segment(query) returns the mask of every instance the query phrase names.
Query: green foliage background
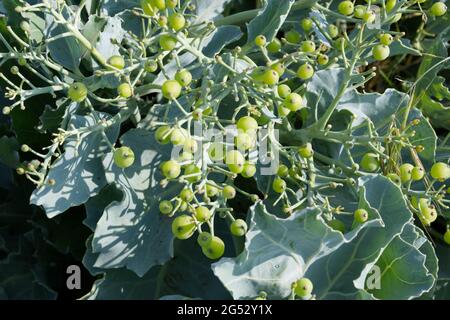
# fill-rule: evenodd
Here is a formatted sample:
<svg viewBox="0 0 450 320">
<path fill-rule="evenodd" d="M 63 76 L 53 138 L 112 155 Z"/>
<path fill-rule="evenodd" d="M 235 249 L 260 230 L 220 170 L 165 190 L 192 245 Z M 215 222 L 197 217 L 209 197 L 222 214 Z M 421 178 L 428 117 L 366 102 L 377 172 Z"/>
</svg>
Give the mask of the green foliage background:
<svg viewBox="0 0 450 320">
<path fill-rule="evenodd" d="M 373 220 L 343 235 L 330 229 L 317 211 L 306 209 L 287 219 L 280 218 L 268 199 L 255 205 L 242 196 L 230 202 L 238 217 L 246 219 L 250 228 L 245 240 L 231 240 L 224 222 L 216 232 L 229 243 L 223 259 L 213 262 L 204 257 L 193 239 L 175 242 L 170 231 L 170 222 L 160 215 L 156 206 L 162 198 L 180 191 L 178 187 L 161 190 L 156 168 L 170 149 L 157 144 L 144 125 L 154 115 L 150 112 L 137 128 L 126 122 L 108 129 L 107 135 L 112 143 L 118 138 L 136 152 L 137 165 L 125 170 L 130 181 L 112 163 L 112 155 L 98 133 L 93 133 L 80 144 L 70 140 L 65 142 L 63 155 L 53 165 L 48 177 L 62 182 L 59 188 L 45 186 L 37 190 L 25 179 L 15 174 L 15 169 L 30 156 L 19 151 L 24 142 L 37 151 L 49 144 L 52 135 L 60 126 L 80 128 L 96 123 L 94 116 L 81 112 L 76 113 L 77 106 L 47 95 L 28 100 L 26 111 L 14 110 L 10 117 L 0 115 L 0 299 L 155 299 L 166 298 L 237 299 L 254 298 L 262 291 L 268 291 L 269 298 L 279 299 L 289 296 L 292 283 L 299 277 L 292 270 L 306 271 L 305 276 L 314 280 L 315 294 L 321 299 L 413 299 L 417 298 L 450 299 L 450 250 L 441 243 L 432 244 L 422 230 L 413 224 L 413 217 L 396 186 L 380 175 L 362 178 L 357 182 L 363 189 L 358 195 L 346 188 L 337 196 L 348 201 L 348 207 L 366 207 Z M 422 119 L 416 137 L 426 148 L 422 161 L 427 169 L 437 160 L 448 160 L 448 153 L 436 151 L 436 146 L 450 129 L 449 63 L 444 63 L 430 72 L 426 71 L 447 56 L 450 35 L 450 17 L 448 11 L 446 16 L 426 29 L 438 35 L 415 44 L 405 42 L 394 50 L 390 60 L 379 66 L 384 76 L 372 79 L 371 94 L 349 89 L 331 121 L 338 126 L 349 112 L 357 114 L 357 122 L 370 118 L 380 131 L 385 130 L 382 121 L 403 111 L 405 93 L 418 78 L 412 97 L 416 105 L 411 117 Z M 227 18 L 245 10 L 262 9 L 264 1 L 222 0 L 195 0 L 200 19 L 210 20 L 223 14 L 222 25 L 211 39 L 200 44 L 204 54 L 210 58 L 225 48 L 240 44 L 244 49 L 260 33 L 269 39 L 282 31 L 284 19 L 299 21 L 316 1 L 307 0 L 293 7 L 294 1 L 268 1 L 261 14 L 246 25 L 242 22 L 227 26 Z M 138 5 L 138 1 L 89 0 L 82 33 L 96 43 L 97 49 L 107 57 L 118 50 L 108 42 L 110 37 L 122 39 L 128 30 L 138 33 L 139 23 L 128 11 Z M 53 59 L 75 74 L 83 74 L 95 68 L 95 63 L 74 39 L 66 38 L 47 47 Z M 318 71 L 308 85 L 308 99 L 315 100 L 320 95 L 319 112 L 323 112 L 330 103 L 343 79 L 343 68 Z M 19 22 L 23 19 L 14 9 L 19 1 L 5 0 L 0 5 L 0 12 L 8 16 L 0 19 L 0 31 L 7 39 L 6 20 L 20 34 Z M 52 35 L 65 32 L 37 15 L 31 17 L 31 37 L 38 41 L 44 37 L 44 29 Z M 66 289 L 66 267 L 75 263 L 83 268 L 81 292 Z M 375 264 L 383 271 L 382 290 L 367 290 L 363 285 L 369 266 Z M 87 79 L 90 89 L 108 90 L 117 86 L 117 79 L 106 77 Z M 268 182 L 260 179 L 257 184 L 239 179 L 236 184 L 250 193 L 262 193 Z M 395 25 L 398 30 L 417 30 L 418 22 L 412 18 Z M 338 144 L 318 145 L 336 158 L 340 152 Z M 0 69 L 8 78 L 15 78 L 9 71 L 14 61 L 7 61 Z M 0 82 L 0 105 L 7 106 L 10 102 L 4 99 L 2 90 L 7 85 Z M 173 76 L 178 66 L 168 64 L 165 71 Z M 108 110 L 96 113 L 96 117 L 110 119 Z M 444 232 L 444 220 L 437 222 L 436 232 Z M 188 65 L 194 59 L 186 53 L 181 59 Z M 30 73 L 26 77 L 38 83 L 40 79 Z M 309 115 L 304 121 L 311 124 L 316 120 Z M 418 45 L 427 55 L 418 56 Z M 412 263 L 416 266 L 413 273 L 407 271 Z M 101 11 L 102 17 L 88 16 Z M 129 183 L 138 193 L 129 192 Z"/>
</svg>

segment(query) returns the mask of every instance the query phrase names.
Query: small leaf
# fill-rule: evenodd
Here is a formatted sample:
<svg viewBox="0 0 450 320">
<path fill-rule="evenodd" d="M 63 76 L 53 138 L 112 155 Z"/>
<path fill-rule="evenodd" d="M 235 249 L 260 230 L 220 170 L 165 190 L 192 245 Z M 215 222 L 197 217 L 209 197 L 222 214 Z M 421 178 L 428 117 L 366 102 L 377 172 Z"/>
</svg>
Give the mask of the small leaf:
<svg viewBox="0 0 450 320">
<path fill-rule="evenodd" d="M 143 37 L 142 18 L 136 15 L 130 10 L 126 10 L 117 15 L 122 21 L 122 28 L 127 31 L 132 33 L 138 37 L 141 38 Z"/>
<path fill-rule="evenodd" d="M 94 92 L 100 89 L 117 89 L 121 82 L 120 83 L 120 78 L 114 74 L 108 74 L 104 75 L 99 76 L 101 77 L 95 75 L 85 78 L 84 83 L 91 92 Z"/>
</svg>

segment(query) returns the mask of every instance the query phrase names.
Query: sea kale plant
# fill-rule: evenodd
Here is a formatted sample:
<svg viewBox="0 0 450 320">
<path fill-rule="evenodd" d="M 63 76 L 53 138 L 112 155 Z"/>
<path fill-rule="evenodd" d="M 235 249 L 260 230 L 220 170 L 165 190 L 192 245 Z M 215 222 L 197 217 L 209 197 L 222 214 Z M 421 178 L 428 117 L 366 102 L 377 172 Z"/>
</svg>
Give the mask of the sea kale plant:
<svg viewBox="0 0 450 320">
<path fill-rule="evenodd" d="M 226 0 L 47 0 L 37 1 L 5 0 L 1 2 L 0 51 L 3 114 L 13 133 L 1 139 L 2 159 L 35 185 L 30 203 L 43 208 L 48 219 L 56 219 L 72 207 L 83 206 L 86 214 L 84 223 L 93 233 L 87 240 L 82 264 L 98 279 L 83 299 L 414 299 L 450 298 L 450 189 L 447 184 L 450 177 L 450 93 L 445 75 L 450 65 L 447 48 L 450 37 L 450 17 L 444 2 L 432 0 L 297 0 L 234 1 Z M 0 295 L 11 296 L 11 287 L 0 277 Z M 413 78 L 390 71 L 413 69 Z M 49 290 L 35 273 L 33 278 L 42 291 Z M 418 22 L 413 31 L 403 28 L 410 19 Z M 67 236 L 77 229 L 66 228 L 58 233 Z M 374 89 L 374 82 L 384 83 L 381 90 Z"/>
</svg>

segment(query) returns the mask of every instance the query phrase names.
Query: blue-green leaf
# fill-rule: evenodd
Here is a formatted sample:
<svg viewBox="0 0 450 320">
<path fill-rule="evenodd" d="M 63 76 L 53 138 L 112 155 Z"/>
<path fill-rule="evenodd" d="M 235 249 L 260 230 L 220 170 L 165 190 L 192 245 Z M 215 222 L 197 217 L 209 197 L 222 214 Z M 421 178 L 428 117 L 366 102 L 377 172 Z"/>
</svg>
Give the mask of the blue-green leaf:
<svg viewBox="0 0 450 320">
<path fill-rule="evenodd" d="M 75 37 L 71 36 L 67 36 L 51 41 L 48 45 L 48 49 L 50 54 L 54 60 L 66 68 L 74 72 L 78 71 L 82 56 L 82 50 L 80 46 Z M 69 32 L 68 31 L 67 27 L 61 24 L 56 22 L 53 16 L 47 14 L 45 17 L 46 22 L 46 26 L 44 32 L 46 39 L 53 37 Z"/>
<path fill-rule="evenodd" d="M 99 254 L 94 266 L 98 268 L 113 268 L 126 267 L 134 272 L 141 277 L 153 266 L 166 262 L 173 254 L 171 225 L 172 219 L 160 214 L 158 207 L 159 201 L 179 192 L 179 184 L 170 184 L 165 188 L 158 184 L 162 177 L 159 171 L 159 164 L 170 155 L 170 146 L 164 146 L 159 144 L 154 140 L 153 133 L 140 129 L 134 129 L 129 131 L 121 137 L 121 143 L 131 148 L 135 154 L 135 161 L 133 165 L 125 169 L 121 169 L 114 164 L 112 153 L 106 155 L 103 162 L 106 172 L 106 178 L 109 184 L 115 184 L 122 193 L 122 200 L 112 202 L 105 210 L 96 227 L 92 244 L 93 252 Z"/>
<path fill-rule="evenodd" d="M 386 300 L 399 299 L 410 299 L 418 297 L 432 288 L 437 276 L 437 259 L 431 244 L 420 229 L 411 224 L 407 224 L 400 235 L 394 238 L 384 250 L 376 264 L 380 269 L 381 273 L 379 289 L 367 290 L 377 298 Z"/>
<path fill-rule="evenodd" d="M 340 100 L 336 108 L 336 112 L 344 110 L 350 111 L 356 118 L 353 123 L 354 127 L 369 119 L 378 128 L 384 124 L 389 117 L 405 106 L 409 99 L 408 96 L 393 89 L 387 89 L 383 94 L 375 93 L 370 93 L 362 94 L 353 89 L 348 89 Z M 306 96 L 308 101 L 308 105 L 312 109 L 308 121 L 311 123 L 315 122 L 315 112 L 320 117 L 326 110 L 338 93 L 339 87 L 343 82 L 345 77 L 345 71 L 341 68 L 332 68 L 334 69 L 321 70 L 315 73 L 311 80 L 307 85 L 307 91 Z M 355 76 L 352 82 L 357 82 L 362 81 L 362 76 Z"/>
<path fill-rule="evenodd" d="M 86 217 L 83 223 L 87 226 L 94 232 L 98 221 L 101 217 L 105 208 L 114 201 L 120 201 L 122 197 L 121 191 L 113 184 L 105 186 L 96 196 L 89 199 L 85 204 L 86 213 Z"/>
<path fill-rule="evenodd" d="M 212 1 L 208 0 L 194 0 L 193 2 L 196 8 L 196 17 L 195 22 L 200 23 L 207 21 L 213 20 L 222 13 L 225 5 L 232 0 L 216 0 Z"/>
<path fill-rule="evenodd" d="M 165 264 L 159 276 L 161 285 L 157 293 L 158 296 L 163 296 L 180 294 L 186 297 L 193 298 L 229 300 L 231 296 L 219 280 L 213 273 L 211 269 L 212 260 L 208 259 L 203 253 L 196 240 L 196 235 L 187 240 L 176 240 L 174 244 L 174 257 Z M 233 254 L 233 247 L 228 245 L 232 243 L 228 232 L 228 228 L 221 228 L 220 222 L 226 225 L 225 221 L 221 221 L 215 225 L 215 234 L 225 241 L 226 245 L 225 256 Z M 221 229 L 225 229 L 223 233 Z"/>
<path fill-rule="evenodd" d="M 318 259 L 327 254 L 343 242 L 344 238 L 340 233 L 333 230 L 321 219 L 319 210 L 309 209 L 294 215 L 287 219 L 280 219 L 268 213 L 262 203 L 258 203 L 249 209 L 251 213 L 250 227 L 246 237 L 245 250 L 236 258 L 223 258 L 212 266 L 215 274 L 231 293 L 234 299 L 254 298 L 262 291 L 266 292 L 270 298 L 286 298 L 290 293 L 292 283 L 301 278 L 307 268 Z"/>
<path fill-rule="evenodd" d="M 216 29 L 214 33 L 208 37 L 205 42 L 208 43 L 204 47 L 202 51 L 205 55 L 209 57 L 213 57 L 223 49 L 227 45 L 233 42 L 238 40 L 242 37 L 242 33 L 239 27 L 235 26 L 221 26 Z"/>
<path fill-rule="evenodd" d="M 65 211 L 70 207 L 77 206 L 84 203 L 91 197 L 98 193 L 106 183 L 102 162 L 102 156 L 110 149 L 104 140 L 100 130 L 90 131 L 81 136 L 81 141 L 77 142 L 77 137 L 72 136 L 67 139 L 64 145 L 65 152 L 53 163 L 46 180 L 55 179 L 55 185 L 46 184 L 34 191 L 31 197 L 31 203 L 43 206 L 48 217 L 53 217 Z M 94 127 L 97 123 L 96 118 L 91 115 L 83 116 L 73 115 L 70 124 L 77 128 Z M 118 125 L 114 125 L 105 132 L 112 143 L 116 140 L 118 133 Z M 97 114 L 102 118 L 107 118 L 106 114 Z"/>
<path fill-rule="evenodd" d="M 145 275 L 143 277 L 139 277 L 131 271 L 124 269 L 109 270 L 105 274 L 102 279 L 96 281 L 90 293 L 83 297 L 82 299 L 89 300 L 148 300 L 155 299 L 155 290 L 157 286 L 157 278 L 159 266 L 151 270 Z"/>
<path fill-rule="evenodd" d="M 42 114 L 39 118 L 41 122 L 40 129 L 51 132 L 55 132 L 59 127 L 65 128 L 71 116 L 76 110 L 78 106 L 78 103 L 72 102 L 68 100 L 62 101 L 57 101 L 57 105 L 56 109 L 49 106 L 45 106 L 44 112 Z"/>
<path fill-rule="evenodd" d="M 35 13 L 31 12 L 24 12 L 26 13 L 22 13 L 22 16 L 27 19 L 28 22 L 30 27 L 28 35 L 29 40 L 33 42 L 39 43 L 43 40 L 45 27 L 45 19 L 43 18 L 39 15 Z"/>
<path fill-rule="evenodd" d="M 314 292 L 319 299 L 356 299 L 366 287 L 365 279 L 383 251 L 396 236 L 400 235 L 404 227 L 412 218 L 412 214 L 408 209 L 400 189 L 386 178 L 378 175 L 362 177 L 359 182 L 362 189 L 362 197 L 369 207 L 380 215 L 383 224 L 379 227 L 365 228 L 351 241 L 341 246 L 330 254 L 312 264 L 305 275 L 312 280 L 315 288 Z M 403 299 L 410 298 L 404 295 Z"/>
<path fill-rule="evenodd" d="M 422 162 L 426 169 L 429 170 L 434 163 L 436 154 L 437 137 L 435 132 L 428 119 L 423 116 L 422 112 L 417 109 L 412 108 L 409 114 L 408 121 L 411 121 L 417 119 L 421 121 L 418 125 L 412 126 L 406 131 L 409 132 L 415 131 L 415 135 L 409 138 L 409 140 L 412 144 L 416 146 L 420 145 L 424 147 L 424 150 L 419 154 Z M 402 155 L 404 159 L 410 159 L 411 154 L 408 150 L 404 150 Z M 402 113 L 398 120 L 401 121 L 404 117 Z M 409 162 L 414 163 L 413 158 Z"/>
<path fill-rule="evenodd" d="M 96 46 L 97 51 L 106 59 L 114 55 L 119 54 L 119 45 L 111 43 L 112 38 L 118 42 L 116 43 L 121 43 L 125 35 L 126 31 L 122 27 L 122 19 L 117 16 L 115 17 L 108 17 L 106 24 L 103 29 L 99 36 Z"/>
<path fill-rule="evenodd" d="M 263 35 L 266 37 L 267 41 L 271 41 L 281 27 L 290 11 L 291 7 L 295 0 L 268 0 L 264 7 L 252 21 L 247 25 L 248 37 L 247 43 L 253 43 L 254 39 L 259 35 Z"/>
<path fill-rule="evenodd" d="M 89 77 L 85 78 L 84 83 L 90 91 L 94 92 L 100 89 L 117 89 L 121 82 L 120 83 L 120 78 L 114 74 L 106 74 L 99 76 L 93 75 Z"/>
<path fill-rule="evenodd" d="M 90 41 L 88 42 L 95 43 L 96 43 L 101 32 L 103 28 L 106 23 L 106 19 L 105 18 L 92 15 L 83 27 L 81 31 L 84 37 Z M 86 56 L 89 52 L 87 48 L 83 48 L 82 51 L 82 57 Z"/>
<path fill-rule="evenodd" d="M 106 15 L 113 16 L 127 9 L 132 9 L 138 7 L 140 7 L 140 1 L 138 0 L 103 0 L 102 3 L 101 9 Z"/>
</svg>

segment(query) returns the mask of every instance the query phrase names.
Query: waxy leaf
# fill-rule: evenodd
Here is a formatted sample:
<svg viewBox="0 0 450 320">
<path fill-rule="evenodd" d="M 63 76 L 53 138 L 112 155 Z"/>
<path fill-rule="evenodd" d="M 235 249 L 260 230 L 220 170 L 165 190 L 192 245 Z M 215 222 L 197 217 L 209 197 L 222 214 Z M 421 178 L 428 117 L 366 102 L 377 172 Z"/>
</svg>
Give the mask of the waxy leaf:
<svg viewBox="0 0 450 320">
<path fill-rule="evenodd" d="M 271 41 L 283 24 L 295 0 L 267 0 L 264 7 L 258 14 L 247 26 L 247 34 L 248 38 L 247 42 L 248 44 L 253 43 L 257 35 L 262 35 L 266 37 L 267 41 Z"/>
<path fill-rule="evenodd" d="M 246 238 L 245 250 L 236 258 L 223 258 L 212 266 L 215 274 L 232 294 L 234 299 L 254 298 L 259 295 L 260 291 L 265 291 L 270 298 L 285 298 L 290 294 L 291 284 L 303 276 L 306 270 L 314 261 L 327 254 L 343 242 L 343 236 L 326 225 L 319 215 L 320 211 L 311 209 L 299 213 L 287 219 L 280 219 L 268 213 L 262 203 L 258 203 L 250 208 L 251 218 L 248 232 Z"/>
<path fill-rule="evenodd" d="M 379 299 L 410 299 L 418 297 L 431 289 L 437 276 L 437 259 L 431 244 L 426 238 L 422 231 L 412 224 L 407 224 L 400 235 L 393 239 L 385 249 L 376 264 L 380 269 L 380 283 L 379 287 L 368 291 Z M 428 262 L 427 267 L 427 258 L 433 260 Z M 431 265 L 432 270 L 428 269 Z"/>
<path fill-rule="evenodd" d="M 121 144 L 130 147 L 135 153 L 135 163 L 124 170 L 114 165 L 113 154 L 109 153 L 103 161 L 106 173 L 106 179 L 109 184 L 115 184 L 122 193 L 122 200 L 112 202 L 105 210 L 97 225 L 92 242 L 93 252 L 99 254 L 94 266 L 100 268 L 113 268 L 126 267 L 134 272 L 139 276 L 143 276 L 152 266 L 163 264 L 173 255 L 171 225 L 172 221 L 169 217 L 161 215 L 159 211 L 159 202 L 178 193 L 180 188 L 177 183 L 171 183 L 164 189 L 159 183 L 162 177 L 159 171 L 159 165 L 170 153 L 170 146 L 164 146 L 159 144 L 154 140 L 153 133 L 140 129 L 135 129 L 129 131 L 121 137 Z"/>
<path fill-rule="evenodd" d="M 45 210 L 48 217 L 53 217 L 65 211 L 69 208 L 75 206 L 85 203 L 88 199 L 96 194 L 106 183 L 102 162 L 102 157 L 109 151 L 109 147 L 105 141 L 102 132 L 103 126 L 97 126 L 97 130 L 89 130 L 80 136 L 81 141 L 75 136 L 71 136 L 65 141 L 64 148 L 64 153 L 53 163 L 46 179 L 46 184 L 34 191 L 31 197 L 31 203 L 42 206 Z M 85 116 L 73 115 L 69 124 L 75 128 L 80 129 L 97 125 L 97 117 L 104 118 L 109 118 L 105 114 L 97 113 L 96 117 L 89 115 Z M 114 142 L 118 134 L 118 125 L 114 125 L 105 131 L 110 142 Z M 55 183 L 54 185 L 47 184 L 50 179 L 54 179 Z"/>
</svg>

